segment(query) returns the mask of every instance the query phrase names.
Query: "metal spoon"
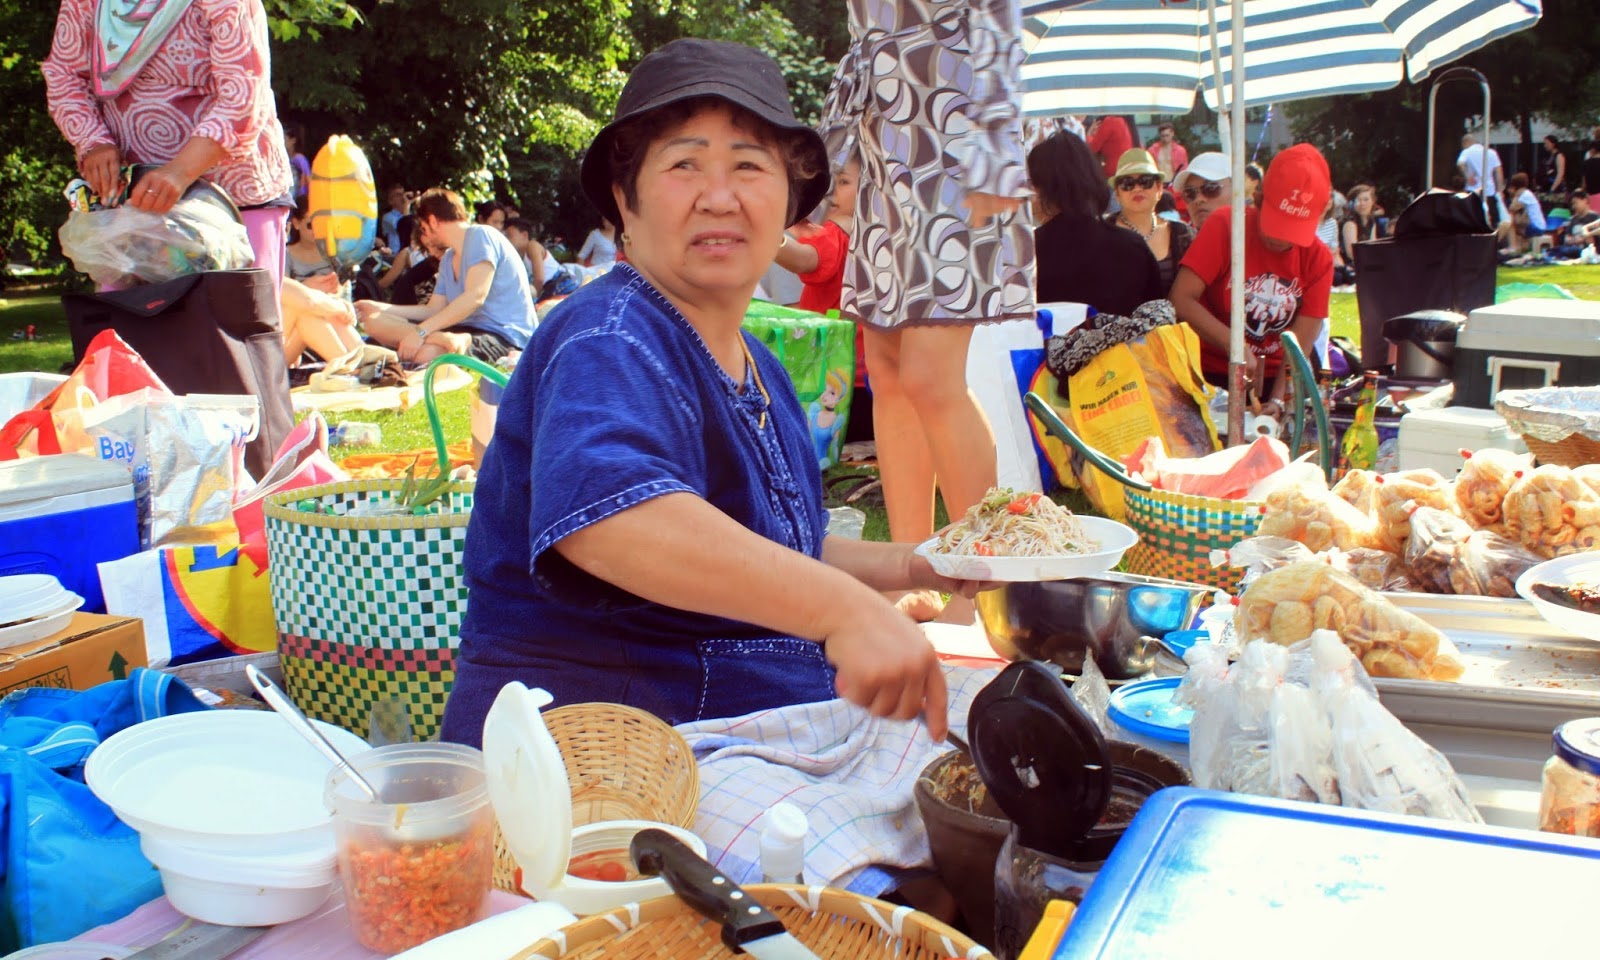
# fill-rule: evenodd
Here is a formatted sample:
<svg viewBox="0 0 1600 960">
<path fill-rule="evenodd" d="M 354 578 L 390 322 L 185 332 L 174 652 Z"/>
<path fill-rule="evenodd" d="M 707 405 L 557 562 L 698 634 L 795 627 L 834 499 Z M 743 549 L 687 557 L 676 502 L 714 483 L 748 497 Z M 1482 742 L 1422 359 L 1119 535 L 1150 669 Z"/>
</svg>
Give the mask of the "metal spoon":
<svg viewBox="0 0 1600 960">
<path fill-rule="evenodd" d="M 381 802 L 378 792 L 323 735 L 304 714 L 269 678 L 252 664 L 247 664 L 244 671 L 254 687 L 273 710 L 283 718 L 314 747 L 350 778 L 371 802 Z"/>
</svg>

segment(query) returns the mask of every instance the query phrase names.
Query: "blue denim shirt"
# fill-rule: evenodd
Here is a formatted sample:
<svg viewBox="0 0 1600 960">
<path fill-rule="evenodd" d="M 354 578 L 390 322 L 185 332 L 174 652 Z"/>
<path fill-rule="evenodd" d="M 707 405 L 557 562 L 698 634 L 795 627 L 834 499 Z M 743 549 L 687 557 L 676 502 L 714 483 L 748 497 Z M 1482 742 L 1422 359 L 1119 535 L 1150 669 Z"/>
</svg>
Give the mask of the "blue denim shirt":
<svg viewBox="0 0 1600 960">
<path fill-rule="evenodd" d="M 826 527 L 821 480 L 805 416 L 784 367 L 754 336 L 743 335 L 756 364 L 741 385 L 729 378 L 682 315 L 630 266 L 622 263 L 563 302 L 537 329 L 504 394 L 477 484 L 465 558 L 471 597 L 462 627 L 455 684 L 446 710 L 443 739 L 477 745 L 486 711 L 503 684 L 515 680 L 550 690 L 558 704 L 604 700 L 633 705 L 676 723 L 832 698 L 834 676 L 819 644 L 746 623 L 694 613 L 645 600 L 577 569 L 551 547 L 566 536 L 655 497 L 682 491 L 701 497 L 753 532 L 817 559 Z M 770 408 L 756 384 L 756 371 L 771 397 Z"/>
</svg>

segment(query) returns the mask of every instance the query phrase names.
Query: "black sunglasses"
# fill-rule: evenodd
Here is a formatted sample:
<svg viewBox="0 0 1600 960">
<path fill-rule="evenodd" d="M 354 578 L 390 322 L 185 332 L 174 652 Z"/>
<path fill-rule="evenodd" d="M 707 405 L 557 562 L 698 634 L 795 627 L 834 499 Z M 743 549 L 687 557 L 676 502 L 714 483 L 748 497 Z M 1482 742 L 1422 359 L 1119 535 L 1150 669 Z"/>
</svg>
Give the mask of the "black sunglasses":
<svg viewBox="0 0 1600 960">
<path fill-rule="evenodd" d="M 1219 196 L 1223 188 L 1222 184 L 1215 182 L 1207 182 L 1199 187 L 1188 186 L 1181 192 L 1186 202 L 1192 202 L 1202 194 L 1208 199 L 1214 199 Z"/>
<path fill-rule="evenodd" d="M 1120 190 L 1143 189 L 1151 189 L 1160 185 L 1162 180 L 1158 175 L 1145 175 L 1119 177 L 1116 181 L 1116 188 Z"/>
</svg>

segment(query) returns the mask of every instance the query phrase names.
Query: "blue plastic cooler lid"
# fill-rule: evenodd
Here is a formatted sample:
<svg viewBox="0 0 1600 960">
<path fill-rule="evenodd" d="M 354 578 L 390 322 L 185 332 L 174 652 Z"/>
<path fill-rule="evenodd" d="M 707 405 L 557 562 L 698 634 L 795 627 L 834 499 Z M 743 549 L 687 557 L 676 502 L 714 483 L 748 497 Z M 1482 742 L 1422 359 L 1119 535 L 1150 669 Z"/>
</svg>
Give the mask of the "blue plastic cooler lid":
<svg viewBox="0 0 1600 960">
<path fill-rule="evenodd" d="M 1186 960 L 1349 960 L 1353 958 L 1426 956 L 1465 960 L 1564 956 L 1588 941 L 1575 919 L 1590 915 L 1600 880 L 1600 842 L 1532 832 L 1483 827 L 1183 788 L 1168 788 L 1147 801 L 1088 892 L 1054 955 L 1055 960 L 1179 958 Z"/>
</svg>

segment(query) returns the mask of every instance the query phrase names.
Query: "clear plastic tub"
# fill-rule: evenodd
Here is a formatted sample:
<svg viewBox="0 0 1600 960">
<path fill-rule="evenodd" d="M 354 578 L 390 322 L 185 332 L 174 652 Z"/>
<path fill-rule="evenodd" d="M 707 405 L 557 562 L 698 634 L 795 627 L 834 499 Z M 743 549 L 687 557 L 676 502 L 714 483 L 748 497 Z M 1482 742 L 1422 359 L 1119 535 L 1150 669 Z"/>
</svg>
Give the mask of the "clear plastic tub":
<svg viewBox="0 0 1600 960">
<path fill-rule="evenodd" d="M 407 742 L 374 749 L 352 760 L 357 770 L 374 786 L 383 802 L 371 802 L 347 775 L 335 770 L 327 782 L 325 797 L 334 819 L 339 864 L 351 927 L 364 948 L 391 955 L 482 919 L 492 884 L 495 818 L 489 803 L 482 754 L 476 749 L 454 744 Z"/>
</svg>

